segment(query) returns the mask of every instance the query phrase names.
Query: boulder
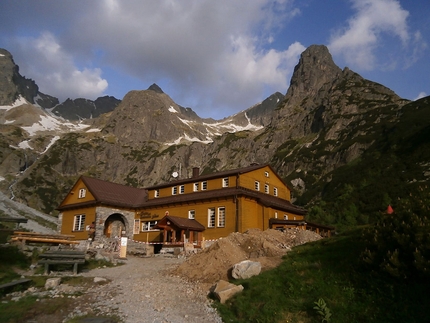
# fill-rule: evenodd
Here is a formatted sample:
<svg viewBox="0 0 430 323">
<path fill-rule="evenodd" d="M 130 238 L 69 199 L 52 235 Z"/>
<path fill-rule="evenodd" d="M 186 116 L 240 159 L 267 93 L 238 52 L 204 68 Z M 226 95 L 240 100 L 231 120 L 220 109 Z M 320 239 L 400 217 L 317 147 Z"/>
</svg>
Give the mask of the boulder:
<svg viewBox="0 0 430 323">
<path fill-rule="evenodd" d="M 234 265 L 232 271 L 232 277 L 236 279 L 247 279 L 253 276 L 259 275 L 261 271 L 261 263 L 248 260 L 245 260 L 241 262 Z"/>
<path fill-rule="evenodd" d="M 224 280 L 220 280 L 216 285 L 213 292 L 214 294 L 223 305 L 228 299 L 229 299 L 236 294 L 240 292 L 244 289 L 242 285 L 235 285 L 228 282 Z"/>
<path fill-rule="evenodd" d="M 60 284 L 61 282 L 61 278 L 50 278 L 46 280 L 45 285 L 45 289 L 53 289 L 57 288 Z"/>
</svg>

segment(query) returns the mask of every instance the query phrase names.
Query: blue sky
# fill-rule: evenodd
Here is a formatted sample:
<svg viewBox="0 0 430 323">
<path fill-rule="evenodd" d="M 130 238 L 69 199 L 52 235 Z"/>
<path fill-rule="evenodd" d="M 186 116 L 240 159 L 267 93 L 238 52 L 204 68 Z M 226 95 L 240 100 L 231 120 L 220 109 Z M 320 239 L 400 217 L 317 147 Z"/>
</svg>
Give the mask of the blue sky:
<svg viewBox="0 0 430 323">
<path fill-rule="evenodd" d="M 430 94 L 430 0 L 424 0 L 244 0 L 62 0 L 1 0 L 0 5 L 0 47 L 10 51 L 23 76 L 35 80 L 41 92 L 58 97 L 62 101 L 81 97 L 93 99 L 107 94 L 122 99 L 129 90 L 143 90 L 156 82 L 177 104 L 192 108 L 199 116 L 220 119 L 250 107 L 277 91 L 286 94 L 294 67 L 298 62 L 301 52 L 314 43 L 328 46 L 335 62 L 341 68 L 347 67 L 368 79 L 385 85 L 404 98 L 413 100 Z"/>
</svg>

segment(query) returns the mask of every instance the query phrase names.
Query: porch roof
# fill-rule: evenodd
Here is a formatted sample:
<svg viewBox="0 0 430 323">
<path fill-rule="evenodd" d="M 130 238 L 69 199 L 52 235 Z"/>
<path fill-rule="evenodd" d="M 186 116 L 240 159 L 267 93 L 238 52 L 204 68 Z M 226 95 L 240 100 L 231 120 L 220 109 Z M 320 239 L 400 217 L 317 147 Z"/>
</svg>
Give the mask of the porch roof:
<svg viewBox="0 0 430 323">
<path fill-rule="evenodd" d="M 162 229 L 166 224 L 167 226 L 167 222 L 171 222 L 174 225 L 180 229 L 187 229 L 193 231 L 204 231 L 205 227 L 197 221 L 194 219 L 190 219 L 173 216 L 167 215 L 162 218 L 157 224 L 154 228 Z"/>
</svg>

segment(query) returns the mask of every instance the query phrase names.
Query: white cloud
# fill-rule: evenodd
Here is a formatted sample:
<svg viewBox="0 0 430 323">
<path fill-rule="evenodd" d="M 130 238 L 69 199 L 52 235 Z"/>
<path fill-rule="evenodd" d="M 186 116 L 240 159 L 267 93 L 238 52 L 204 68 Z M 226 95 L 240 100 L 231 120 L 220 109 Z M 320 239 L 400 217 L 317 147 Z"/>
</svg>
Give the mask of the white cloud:
<svg viewBox="0 0 430 323">
<path fill-rule="evenodd" d="M 25 66 L 25 69 L 36 82 L 42 92 L 59 97 L 60 101 L 70 98 L 77 98 L 81 97 L 85 98 L 94 99 L 102 95 L 108 86 L 107 81 L 101 77 L 101 70 L 98 68 L 78 68 L 75 63 L 72 55 L 66 52 L 51 32 L 44 32 L 37 38 L 20 38 L 19 43 L 19 47 L 22 56 L 25 53 L 31 53 L 31 55 L 25 55 L 25 60 L 20 64 Z"/>
<path fill-rule="evenodd" d="M 119 68 L 148 84 L 166 82 L 174 87 L 173 92 L 168 92 L 178 103 L 200 108 L 227 107 L 237 106 L 237 110 L 248 107 L 260 99 L 263 91 L 286 91 L 289 78 L 300 53 L 305 47 L 296 42 L 288 50 L 282 51 L 264 49 L 277 36 L 272 32 L 288 19 L 298 14 L 298 10 L 293 7 L 291 0 L 281 0 L 277 1 L 263 0 L 250 1 L 246 0 L 229 0 L 215 1 L 211 0 L 157 1 L 110 1 L 100 2 L 100 7 L 84 16 L 68 36 L 68 42 L 88 53 L 88 43 L 102 49 L 105 54 L 103 58 L 106 63 Z"/>
<path fill-rule="evenodd" d="M 38 37 L 22 39 L 20 56 L 13 51 L 14 57 L 20 58 L 20 63 L 25 76 L 35 79 L 42 92 L 56 96 L 94 98 L 107 89 L 107 81 L 103 79 L 101 70 L 93 66 L 103 69 L 104 78 L 112 71 L 117 75 L 127 75 L 128 79 L 139 80 L 144 88 L 155 82 L 161 86 L 179 104 L 189 106 L 201 113 L 213 114 L 216 109 L 221 109 L 220 115 L 227 115 L 251 106 L 276 91 L 286 92 L 293 68 L 305 47 L 297 41 L 286 50 L 267 48 L 278 41 L 278 33 L 284 25 L 301 13 L 292 0 L 183 0 L 179 1 L 165 0 L 152 1 L 148 0 L 101 0 L 93 1 L 62 2 L 60 6 L 53 1 L 54 10 L 49 16 L 55 16 L 55 24 L 34 22 L 37 26 L 42 25 L 45 32 Z M 42 16 L 36 20 L 48 19 L 48 13 L 38 11 Z M 34 6 L 34 10 L 39 10 L 38 6 L 29 1 L 28 6 Z M 63 26 L 59 17 L 65 17 Z M 35 19 L 27 12 L 28 19 Z M 110 81 L 110 91 L 114 82 Z"/>
<path fill-rule="evenodd" d="M 407 47 L 412 36 L 408 30 L 407 20 L 409 13 L 401 7 L 399 1 L 395 0 L 353 0 L 353 8 L 358 12 L 348 22 L 348 26 L 343 30 L 338 30 L 331 38 L 329 46 L 330 50 L 334 55 L 338 54 L 343 55 L 348 63 L 359 68 L 371 70 L 375 68 L 378 60 L 375 51 L 382 41 L 382 34 L 388 34 L 401 40 L 402 45 Z"/>
</svg>

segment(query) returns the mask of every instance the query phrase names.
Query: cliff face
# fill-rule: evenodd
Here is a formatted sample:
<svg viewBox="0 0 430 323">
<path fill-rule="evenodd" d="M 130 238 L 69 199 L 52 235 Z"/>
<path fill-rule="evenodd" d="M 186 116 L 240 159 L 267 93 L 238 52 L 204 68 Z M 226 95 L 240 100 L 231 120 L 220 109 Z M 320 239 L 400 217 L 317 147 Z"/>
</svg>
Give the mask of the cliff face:
<svg viewBox="0 0 430 323">
<path fill-rule="evenodd" d="M 398 122 L 403 106 L 408 103 L 386 87 L 363 78 L 347 68 L 342 70 L 335 65 L 326 46 L 311 46 L 303 52 L 292 77 L 290 86 L 285 95 L 276 93 L 260 103 L 233 116 L 218 121 L 202 119 L 191 109 L 179 106 L 155 84 L 146 90 L 129 92 L 113 111 L 95 118 L 91 122 L 92 128 L 61 135 L 40 158 L 35 161 L 32 167 L 22 174 L 12 188 L 18 200 L 51 213 L 77 178 L 83 174 L 124 184 L 143 187 L 171 180 L 172 171 L 178 171 L 181 177 L 191 176 L 192 167 L 198 166 L 205 173 L 246 166 L 252 163 L 270 163 L 295 191 L 296 196 L 304 193 L 316 185 L 329 180 L 328 174 L 342 166 L 360 158 L 362 154 L 374 144 L 385 130 Z"/>
</svg>

